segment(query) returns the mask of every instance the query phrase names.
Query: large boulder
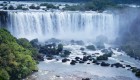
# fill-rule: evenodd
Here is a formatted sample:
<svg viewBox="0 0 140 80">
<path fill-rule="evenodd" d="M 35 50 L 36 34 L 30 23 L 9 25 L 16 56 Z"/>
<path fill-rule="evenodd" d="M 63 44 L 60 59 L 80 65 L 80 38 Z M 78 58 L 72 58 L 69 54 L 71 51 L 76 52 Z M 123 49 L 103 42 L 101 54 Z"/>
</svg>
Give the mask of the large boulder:
<svg viewBox="0 0 140 80">
<path fill-rule="evenodd" d="M 44 56 L 46 55 L 42 54 L 38 54 L 37 57 L 38 60 L 40 61 L 44 61 Z"/>
<path fill-rule="evenodd" d="M 140 70 L 138 71 L 137 71 L 135 75 L 140 78 Z"/>
<path fill-rule="evenodd" d="M 63 64 L 64 63 L 68 61 L 68 59 L 64 58 L 66 59 L 62 59 Z"/>
<path fill-rule="evenodd" d="M 88 60 L 87 56 L 83 56 L 83 61 L 87 61 Z"/>
<path fill-rule="evenodd" d="M 108 60 L 108 57 L 103 55 L 99 56 L 98 55 L 97 60 Z"/>
<path fill-rule="evenodd" d="M 90 45 L 86 46 L 87 49 L 95 51 L 96 49 L 94 45 Z"/>
<path fill-rule="evenodd" d="M 104 67 L 111 65 L 108 63 L 103 62 L 102 61 L 101 66 L 106 66 Z"/>
<path fill-rule="evenodd" d="M 39 53 L 42 53 L 48 55 L 58 55 L 60 53 L 57 51 L 56 44 L 54 43 L 52 44 L 48 44 L 44 46 L 41 46 L 39 50 Z"/>
<path fill-rule="evenodd" d="M 82 80 L 90 80 L 90 78 L 82 78 Z"/>
<path fill-rule="evenodd" d="M 61 57 L 68 57 L 69 56 L 71 52 L 67 50 L 64 50 L 63 53 L 60 54 Z"/>
<path fill-rule="evenodd" d="M 123 65 L 119 63 L 114 63 L 116 64 L 112 64 L 111 67 L 115 66 L 116 68 L 123 67 Z"/>
<path fill-rule="evenodd" d="M 29 42 L 33 45 L 32 46 L 38 49 L 41 47 L 39 43 L 38 39 L 34 39 Z"/>
<path fill-rule="evenodd" d="M 93 60 L 92 63 L 97 63 L 97 60 Z"/>
<path fill-rule="evenodd" d="M 62 44 L 58 44 L 57 52 L 58 50 L 58 52 L 62 52 L 63 50 L 63 45 Z"/>
<path fill-rule="evenodd" d="M 70 63 L 71 65 L 75 65 L 77 62 L 74 60 L 73 59 Z"/>
<path fill-rule="evenodd" d="M 82 51 L 86 50 L 82 47 L 79 49 Z"/>
<path fill-rule="evenodd" d="M 75 60 L 78 61 L 82 58 L 79 57 L 75 57 Z"/>
</svg>

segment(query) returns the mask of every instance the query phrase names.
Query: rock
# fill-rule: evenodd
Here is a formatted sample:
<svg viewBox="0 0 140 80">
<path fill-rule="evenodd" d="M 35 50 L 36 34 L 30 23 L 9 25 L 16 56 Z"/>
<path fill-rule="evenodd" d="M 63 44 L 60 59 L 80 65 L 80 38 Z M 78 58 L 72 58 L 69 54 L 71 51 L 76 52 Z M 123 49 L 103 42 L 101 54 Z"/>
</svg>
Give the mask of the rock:
<svg viewBox="0 0 140 80">
<path fill-rule="evenodd" d="M 104 50 L 101 50 L 101 52 L 105 53 L 104 56 L 111 57 L 113 53 L 114 52 L 110 49 L 111 50 L 106 49 L 102 49 Z"/>
<path fill-rule="evenodd" d="M 67 59 L 67 61 L 70 61 L 70 59 Z"/>
<path fill-rule="evenodd" d="M 85 52 L 81 52 L 84 54 L 82 55 L 87 55 L 87 53 Z"/>
<path fill-rule="evenodd" d="M 134 73 L 138 71 L 136 67 L 135 67 L 133 68 L 132 69 L 133 74 Z"/>
<path fill-rule="evenodd" d="M 67 59 L 66 58 L 61 60 L 63 61 L 61 62 L 65 62 L 63 63 L 67 62 Z"/>
<path fill-rule="evenodd" d="M 108 49 L 102 49 L 101 52 L 104 53 L 108 53 Z"/>
<path fill-rule="evenodd" d="M 137 71 L 135 75 L 140 78 L 140 71 Z"/>
<path fill-rule="evenodd" d="M 71 65 L 75 65 L 77 62 L 74 60 L 73 59 L 70 63 Z"/>
<path fill-rule="evenodd" d="M 95 53 L 95 55 L 99 55 L 101 53 Z"/>
<path fill-rule="evenodd" d="M 121 68 L 126 68 L 124 66 Z"/>
<path fill-rule="evenodd" d="M 83 56 L 83 61 L 87 61 L 89 59 L 85 56 Z"/>
<path fill-rule="evenodd" d="M 47 57 L 47 60 L 52 60 L 54 58 L 50 57 Z"/>
<path fill-rule="evenodd" d="M 102 56 L 98 56 L 97 59 L 98 60 L 108 60 L 108 57 L 103 55 Z"/>
<path fill-rule="evenodd" d="M 38 40 L 39 39 L 34 39 L 29 42 L 33 45 L 32 46 L 38 49 L 40 48 L 40 46 Z"/>
<path fill-rule="evenodd" d="M 132 67 L 130 65 L 126 65 L 126 67 Z"/>
<path fill-rule="evenodd" d="M 97 63 L 97 61 L 95 60 L 93 60 L 92 63 Z"/>
<path fill-rule="evenodd" d="M 124 62 L 122 59 L 120 62 Z"/>
<path fill-rule="evenodd" d="M 94 59 L 90 58 L 89 61 L 92 61 Z"/>
<path fill-rule="evenodd" d="M 111 57 L 113 53 L 108 53 L 106 54 L 105 54 L 102 56 Z"/>
<path fill-rule="evenodd" d="M 82 78 L 82 80 L 90 80 L 90 78 Z"/>
<path fill-rule="evenodd" d="M 111 67 L 115 66 L 113 65 L 115 64 L 111 64 Z"/>
<path fill-rule="evenodd" d="M 82 51 L 86 50 L 84 48 L 80 48 L 81 52 Z"/>
<path fill-rule="evenodd" d="M 79 63 L 84 63 L 84 61 L 79 61 Z"/>
<path fill-rule="evenodd" d="M 91 55 L 88 55 L 87 57 L 88 61 L 90 59 L 92 59 Z"/>
<path fill-rule="evenodd" d="M 110 64 L 103 62 L 102 61 L 101 66 L 109 66 Z"/>
<path fill-rule="evenodd" d="M 40 53 L 48 55 L 58 55 L 59 53 L 56 48 L 56 44 L 54 43 L 52 44 L 48 44 L 44 46 L 41 46 L 39 50 L 39 54 Z"/>
<path fill-rule="evenodd" d="M 62 44 L 58 44 L 57 52 L 58 50 L 58 52 L 62 52 L 63 50 L 63 45 Z"/>
<path fill-rule="evenodd" d="M 95 51 L 96 49 L 94 45 L 90 45 L 86 46 L 87 49 Z"/>
<path fill-rule="evenodd" d="M 56 59 L 56 61 L 59 61 L 59 59 Z"/>
<path fill-rule="evenodd" d="M 58 75 L 56 75 L 56 77 L 61 77 Z"/>
<path fill-rule="evenodd" d="M 78 61 L 80 60 L 80 57 L 75 57 L 75 60 Z"/>
<path fill-rule="evenodd" d="M 91 63 L 86 63 L 89 64 Z"/>
<path fill-rule="evenodd" d="M 63 50 L 65 51 L 61 54 L 59 55 L 62 57 L 68 57 L 69 56 L 71 52 L 67 50 Z"/>
<path fill-rule="evenodd" d="M 94 64 L 98 65 L 101 64 L 97 62 Z"/>
<path fill-rule="evenodd" d="M 37 57 L 38 60 L 40 61 L 44 61 L 44 56 L 46 55 L 42 54 L 38 54 Z"/>
<path fill-rule="evenodd" d="M 114 63 L 116 64 L 111 64 L 117 68 L 122 67 L 123 67 L 123 65 L 119 63 Z"/>
</svg>

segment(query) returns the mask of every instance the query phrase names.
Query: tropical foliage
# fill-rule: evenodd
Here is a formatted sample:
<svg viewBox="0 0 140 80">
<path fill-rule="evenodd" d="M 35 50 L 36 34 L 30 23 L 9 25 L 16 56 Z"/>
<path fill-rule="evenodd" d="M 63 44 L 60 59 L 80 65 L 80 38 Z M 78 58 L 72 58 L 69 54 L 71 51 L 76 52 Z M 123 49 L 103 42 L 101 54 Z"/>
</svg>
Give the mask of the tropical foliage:
<svg viewBox="0 0 140 80">
<path fill-rule="evenodd" d="M 32 50 L 32 46 L 24 39 L 20 39 L 18 40 L 11 35 L 8 31 L 4 29 L 0 29 L 0 79 L 5 80 L 18 80 L 23 78 L 32 73 L 32 72 L 37 70 L 36 63 L 34 59 L 31 57 L 33 56 L 35 52 Z"/>
</svg>

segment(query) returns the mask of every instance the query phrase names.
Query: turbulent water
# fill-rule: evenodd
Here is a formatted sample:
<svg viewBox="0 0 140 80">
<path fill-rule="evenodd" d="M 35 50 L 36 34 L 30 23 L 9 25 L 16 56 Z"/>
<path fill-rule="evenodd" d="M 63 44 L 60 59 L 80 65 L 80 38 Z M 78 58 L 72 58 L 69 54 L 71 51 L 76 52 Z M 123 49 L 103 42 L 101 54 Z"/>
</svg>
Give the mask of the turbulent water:
<svg viewBox="0 0 140 80">
<path fill-rule="evenodd" d="M 118 19 L 117 15 L 112 14 L 108 13 L 87 12 L 77 12 L 67 11 L 61 12 L 63 11 L 49 12 L 22 12 L 18 11 L 20 12 L 8 12 L 8 28 L 11 33 L 15 36 L 19 38 L 24 37 L 30 40 L 36 38 L 40 39 L 41 40 L 45 40 L 50 38 L 67 39 L 90 40 L 94 40 L 97 36 L 102 35 L 107 36 L 109 40 L 112 40 L 117 37 L 118 31 Z"/>
</svg>

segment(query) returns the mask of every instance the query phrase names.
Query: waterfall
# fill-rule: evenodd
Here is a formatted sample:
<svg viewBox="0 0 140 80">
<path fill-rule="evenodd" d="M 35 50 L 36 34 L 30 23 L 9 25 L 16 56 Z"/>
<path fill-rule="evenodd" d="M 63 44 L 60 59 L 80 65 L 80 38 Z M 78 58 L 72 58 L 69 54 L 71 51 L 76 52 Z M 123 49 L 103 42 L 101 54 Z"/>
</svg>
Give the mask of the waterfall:
<svg viewBox="0 0 140 80">
<path fill-rule="evenodd" d="M 8 12 L 8 29 L 15 37 L 20 38 L 26 38 L 30 40 L 36 38 L 40 39 L 41 40 L 45 40 L 50 38 L 67 39 L 86 40 L 93 40 L 98 36 L 100 35 L 107 36 L 107 38 L 111 40 L 117 37 L 118 31 L 118 19 L 116 15 L 108 13 L 104 13 L 90 12 L 81 12 L 67 11 L 45 12 L 22 12 L 18 11 L 20 12 Z"/>
</svg>

